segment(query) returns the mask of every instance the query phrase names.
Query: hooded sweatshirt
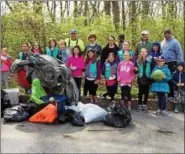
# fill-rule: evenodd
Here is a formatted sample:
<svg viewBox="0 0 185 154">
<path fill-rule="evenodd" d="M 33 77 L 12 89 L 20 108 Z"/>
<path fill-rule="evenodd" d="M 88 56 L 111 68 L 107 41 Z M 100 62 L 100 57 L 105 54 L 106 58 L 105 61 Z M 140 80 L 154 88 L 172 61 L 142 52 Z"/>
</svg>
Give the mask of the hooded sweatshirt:
<svg viewBox="0 0 185 154">
<path fill-rule="evenodd" d="M 2 55 L 1 53 L 1 72 L 9 72 L 10 68 L 11 63 L 12 65 L 12 58 L 11 57 L 7 55 Z"/>
<path fill-rule="evenodd" d="M 127 85 L 131 86 L 132 81 L 133 81 L 135 76 L 134 72 L 135 64 L 131 61 L 123 61 L 119 63 L 117 70 L 117 76 L 119 81 L 120 79 L 120 85 L 122 86 Z"/>
</svg>

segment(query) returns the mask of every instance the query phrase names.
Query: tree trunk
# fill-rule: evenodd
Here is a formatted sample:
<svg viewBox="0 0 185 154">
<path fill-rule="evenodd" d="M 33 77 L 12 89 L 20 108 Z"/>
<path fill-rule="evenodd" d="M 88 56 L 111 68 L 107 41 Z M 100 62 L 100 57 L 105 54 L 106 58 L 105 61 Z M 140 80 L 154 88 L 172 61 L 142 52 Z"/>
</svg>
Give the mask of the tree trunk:
<svg viewBox="0 0 185 154">
<path fill-rule="evenodd" d="M 85 1 L 84 10 L 84 18 L 85 16 L 84 25 L 87 26 L 88 24 L 88 1 Z"/>
<path fill-rule="evenodd" d="M 123 29 L 125 32 L 126 26 L 126 21 L 125 18 L 126 20 L 125 15 L 125 3 L 124 5 L 125 1 L 120 2 L 122 3 L 122 23 Z"/>
<path fill-rule="evenodd" d="M 132 13 L 131 17 L 132 31 L 132 46 L 134 46 L 135 48 L 136 42 L 136 35 L 137 37 L 136 28 L 136 24 L 135 26 L 136 22 L 136 2 L 135 1 L 131 1 L 131 5 Z"/>
<path fill-rule="evenodd" d="M 77 1 L 74 1 L 74 17 L 75 19 L 78 15 L 78 5 L 77 7 L 78 3 Z"/>
<path fill-rule="evenodd" d="M 63 1 L 60 1 L 60 19 L 62 23 L 64 21 L 63 17 L 64 18 L 63 6 L 62 2 L 63 4 Z"/>
<path fill-rule="evenodd" d="M 166 17 L 166 1 L 161 1 L 162 5 L 162 19 L 165 19 Z"/>
<path fill-rule="evenodd" d="M 110 11 L 111 5 L 110 1 L 104 1 L 104 6 L 105 14 L 110 16 L 111 15 Z"/>
<path fill-rule="evenodd" d="M 169 20 L 174 18 L 174 2 L 173 1 L 169 1 L 168 3 L 167 16 L 168 21 Z"/>
<path fill-rule="evenodd" d="M 112 5 L 113 9 L 112 8 L 113 20 L 116 32 L 119 28 L 120 18 L 120 13 L 119 8 L 118 1 L 112 1 Z"/>
<path fill-rule="evenodd" d="M 143 19 L 147 17 L 149 13 L 149 2 L 147 1 L 142 1 L 142 10 L 143 8 L 142 15 Z"/>
</svg>

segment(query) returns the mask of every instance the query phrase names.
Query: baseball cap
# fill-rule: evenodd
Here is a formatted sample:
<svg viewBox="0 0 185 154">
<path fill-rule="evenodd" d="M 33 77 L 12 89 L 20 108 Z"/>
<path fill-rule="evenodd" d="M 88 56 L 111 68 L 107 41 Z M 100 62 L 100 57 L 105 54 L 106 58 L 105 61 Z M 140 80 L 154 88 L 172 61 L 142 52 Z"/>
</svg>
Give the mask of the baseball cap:
<svg viewBox="0 0 185 154">
<path fill-rule="evenodd" d="M 162 56 L 160 56 L 156 58 L 156 61 L 160 60 L 164 60 L 164 57 Z"/>
<path fill-rule="evenodd" d="M 141 33 L 141 35 L 148 35 L 150 33 L 146 30 L 143 30 Z"/>
<path fill-rule="evenodd" d="M 72 29 L 71 28 L 70 33 L 77 33 L 77 30 L 76 29 Z"/>
</svg>

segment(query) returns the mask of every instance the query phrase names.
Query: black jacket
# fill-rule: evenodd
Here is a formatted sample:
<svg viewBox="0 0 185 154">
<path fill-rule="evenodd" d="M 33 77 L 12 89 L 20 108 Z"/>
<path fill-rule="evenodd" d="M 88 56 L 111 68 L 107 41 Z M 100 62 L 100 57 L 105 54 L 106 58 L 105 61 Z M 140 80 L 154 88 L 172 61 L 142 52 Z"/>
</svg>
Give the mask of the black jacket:
<svg viewBox="0 0 185 154">
<path fill-rule="evenodd" d="M 179 73 L 181 72 L 177 71 L 173 73 L 172 77 L 172 81 L 176 90 L 178 89 L 177 83 L 178 85 L 179 81 L 179 77 L 181 76 L 181 83 L 184 83 L 185 84 L 185 72 L 182 72 L 181 75 Z M 181 88 L 183 88 L 185 91 L 185 85 Z"/>
</svg>

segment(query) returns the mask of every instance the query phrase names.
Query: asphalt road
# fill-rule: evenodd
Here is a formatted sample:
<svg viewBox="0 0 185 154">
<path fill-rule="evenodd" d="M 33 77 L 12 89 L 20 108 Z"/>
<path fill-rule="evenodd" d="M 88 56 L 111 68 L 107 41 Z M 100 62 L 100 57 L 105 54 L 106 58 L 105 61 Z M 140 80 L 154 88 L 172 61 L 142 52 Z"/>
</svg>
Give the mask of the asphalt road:
<svg viewBox="0 0 185 154">
<path fill-rule="evenodd" d="M 102 122 L 88 124 L 84 127 L 77 127 L 73 126 L 69 123 L 64 125 L 55 125 L 35 124 L 26 122 L 22 123 L 15 123 L 5 124 L 1 123 L 1 153 L 184 153 L 184 113 L 179 113 L 177 114 L 170 112 L 169 116 L 165 117 L 161 116 L 155 116 L 151 110 L 149 113 L 139 113 L 135 111 L 132 111 L 133 120 L 131 124 L 125 128 L 120 129 L 106 126 Z"/>
</svg>

